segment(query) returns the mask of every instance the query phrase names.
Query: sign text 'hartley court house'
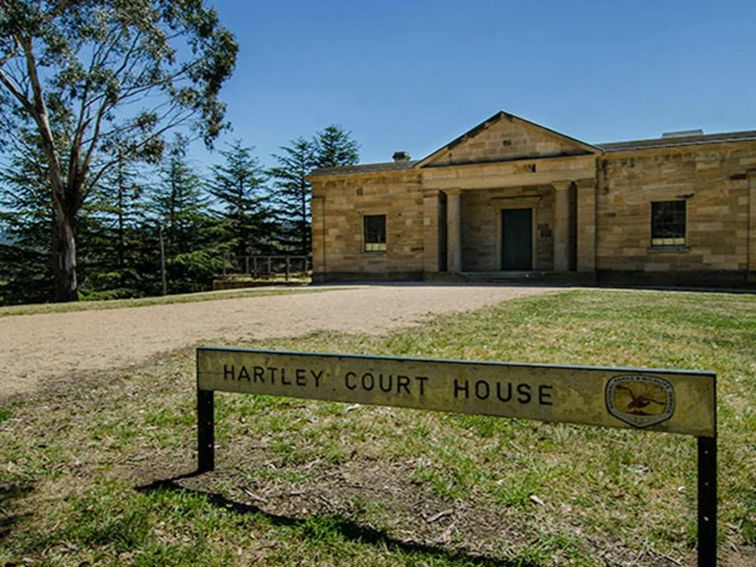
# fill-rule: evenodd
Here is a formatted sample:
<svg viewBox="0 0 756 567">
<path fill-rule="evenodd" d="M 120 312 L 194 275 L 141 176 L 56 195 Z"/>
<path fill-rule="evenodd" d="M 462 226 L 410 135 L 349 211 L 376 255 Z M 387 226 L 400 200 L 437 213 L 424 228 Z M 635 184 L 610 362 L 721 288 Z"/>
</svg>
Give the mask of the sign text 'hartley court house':
<svg viewBox="0 0 756 567">
<path fill-rule="evenodd" d="M 704 135 L 701 131 L 671 133 L 656 139 L 591 145 L 502 111 L 425 158 L 413 162 L 405 152 L 396 152 L 394 162 L 315 170 L 312 176 L 313 267 L 315 280 L 360 279 L 405 279 L 530 277 L 551 280 L 753 286 L 756 281 L 756 131 Z"/>
</svg>

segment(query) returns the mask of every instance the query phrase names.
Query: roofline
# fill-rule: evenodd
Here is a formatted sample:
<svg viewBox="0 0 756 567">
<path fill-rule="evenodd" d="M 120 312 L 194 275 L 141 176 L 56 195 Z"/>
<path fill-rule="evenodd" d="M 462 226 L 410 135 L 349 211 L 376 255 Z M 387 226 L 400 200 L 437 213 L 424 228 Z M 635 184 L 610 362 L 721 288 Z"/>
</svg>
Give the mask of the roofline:
<svg viewBox="0 0 756 567">
<path fill-rule="evenodd" d="M 679 137 L 653 138 L 595 144 L 589 144 L 514 115 L 500 111 L 427 156 L 419 160 L 403 162 L 387 162 L 315 169 L 306 178 L 310 178 L 331 175 L 351 175 L 375 173 L 393 173 L 421 168 L 432 158 L 441 152 L 452 148 L 502 118 L 514 119 L 582 146 L 590 152 L 601 155 L 609 153 L 614 153 L 693 146 L 712 145 L 745 142 L 756 142 L 756 130 L 738 131 Z M 536 155 L 506 161 L 539 159 Z M 444 163 L 443 167 L 450 166 Z"/>
<path fill-rule="evenodd" d="M 756 130 L 727 132 L 693 136 L 643 139 L 615 142 L 602 143 L 596 145 L 605 153 L 611 153 L 625 151 L 633 151 L 651 149 L 673 148 L 677 147 L 732 143 L 756 141 Z"/>
<path fill-rule="evenodd" d="M 323 176 L 328 175 L 337 175 L 367 173 L 384 173 L 410 170 L 414 168 L 418 160 L 402 162 L 383 162 L 355 165 L 320 168 L 316 168 L 309 173 L 306 178 Z"/>
<path fill-rule="evenodd" d="M 413 167 L 419 168 L 422 167 L 441 152 L 449 150 L 496 122 L 502 119 L 516 120 L 530 126 L 547 132 L 575 144 L 592 153 L 602 153 L 601 148 L 561 133 L 549 128 L 510 113 L 499 111 L 445 145 L 418 161 Z"/>
</svg>

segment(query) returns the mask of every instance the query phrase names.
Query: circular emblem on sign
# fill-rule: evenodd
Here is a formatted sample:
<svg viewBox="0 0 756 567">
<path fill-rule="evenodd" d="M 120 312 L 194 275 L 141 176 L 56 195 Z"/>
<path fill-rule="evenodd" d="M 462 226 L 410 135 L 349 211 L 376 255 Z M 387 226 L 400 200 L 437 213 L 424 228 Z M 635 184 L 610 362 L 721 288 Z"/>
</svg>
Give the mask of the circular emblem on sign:
<svg viewBox="0 0 756 567">
<path fill-rule="evenodd" d="M 634 375 L 623 375 L 611 378 L 607 383 L 605 393 L 606 404 L 608 412 L 613 416 L 634 427 L 642 428 L 657 424 L 667 420 L 673 415 L 675 408 L 675 397 L 673 385 L 666 379 L 654 376 Z"/>
</svg>

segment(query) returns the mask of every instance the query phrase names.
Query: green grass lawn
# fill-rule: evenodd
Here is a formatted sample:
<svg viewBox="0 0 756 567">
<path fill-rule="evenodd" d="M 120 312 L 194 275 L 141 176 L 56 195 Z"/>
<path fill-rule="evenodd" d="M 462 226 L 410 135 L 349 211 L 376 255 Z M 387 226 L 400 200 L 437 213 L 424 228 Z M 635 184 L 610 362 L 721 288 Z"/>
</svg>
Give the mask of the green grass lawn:
<svg viewBox="0 0 756 567">
<path fill-rule="evenodd" d="M 227 394 L 216 395 L 217 471 L 180 478 L 194 470 L 194 351 L 187 350 L 160 357 L 138 370 L 92 376 L 90 383 L 61 388 L 0 406 L 0 564 L 246 565 L 255 562 L 268 565 L 690 565 L 695 560 L 695 440 L 689 437 L 397 409 Z M 749 565 L 756 561 L 756 393 L 756 296 L 725 294 L 585 290 L 517 300 L 462 315 L 439 317 L 424 325 L 381 337 L 322 333 L 296 339 L 262 341 L 235 346 L 444 358 L 704 369 L 718 373 L 720 473 L 720 552 L 724 565 Z"/>
<path fill-rule="evenodd" d="M 179 303 L 188 303 L 229 299 L 299 293 L 314 293 L 333 290 L 338 288 L 328 287 L 330 288 L 284 288 L 262 289 L 242 289 L 237 291 L 205 292 L 127 299 L 85 301 L 62 303 L 31 304 L 25 305 L 0 306 L 0 317 L 19 315 L 26 315 L 80 311 L 115 309 Z M 275 285 L 276 281 L 270 284 Z"/>
</svg>

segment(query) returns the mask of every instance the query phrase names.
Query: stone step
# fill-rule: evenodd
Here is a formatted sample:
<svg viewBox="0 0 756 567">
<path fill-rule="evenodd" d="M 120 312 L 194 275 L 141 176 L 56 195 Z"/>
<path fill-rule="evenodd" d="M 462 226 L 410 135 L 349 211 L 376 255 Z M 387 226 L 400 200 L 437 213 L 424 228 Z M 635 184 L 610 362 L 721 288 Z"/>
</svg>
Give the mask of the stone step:
<svg viewBox="0 0 756 567">
<path fill-rule="evenodd" d="M 590 273 L 541 271 L 496 271 L 492 272 L 463 272 L 455 274 L 445 273 L 426 274 L 424 279 L 432 281 L 463 282 L 509 283 L 516 284 L 536 283 L 545 284 L 572 284 L 583 285 L 595 283 L 594 274 Z"/>
</svg>

